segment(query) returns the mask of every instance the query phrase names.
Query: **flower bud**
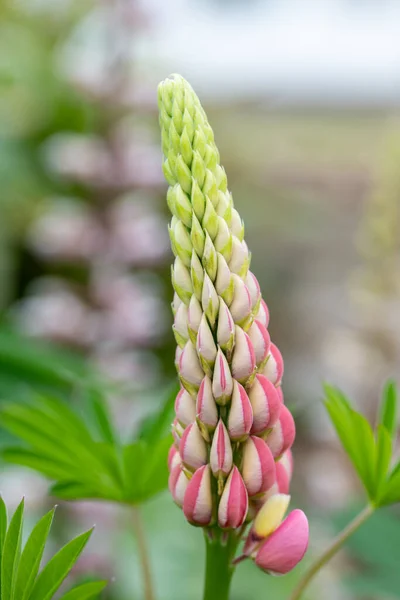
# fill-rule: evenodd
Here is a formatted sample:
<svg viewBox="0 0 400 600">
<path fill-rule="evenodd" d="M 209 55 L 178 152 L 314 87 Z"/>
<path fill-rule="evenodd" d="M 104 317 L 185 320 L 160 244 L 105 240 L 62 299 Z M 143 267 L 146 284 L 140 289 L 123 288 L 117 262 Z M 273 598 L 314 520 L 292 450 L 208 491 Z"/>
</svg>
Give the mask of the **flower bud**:
<svg viewBox="0 0 400 600">
<path fill-rule="evenodd" d="M 244 241 L 240 241 L 234 234 L 232 237 L 232 248 L 231 257 L 228 264 L 232 272 L 235 273 L 241 277 L 246 275 L 248 270 L 249 262 L 249 255 L 248 251 L 247 246 Z"/>
<path fill-rule="evenodd" d="M 175 259 L 174 265 L 172 269 L 172 282 L 175 290 L 179 297 L 185 304 L 189 303 L 193 290 L 191 278 L 190 273 L 188 269 L 178 255 Z"/>
<path fill-rule="evenodd" d="M 217 339 L 218 344 L 222 350 L 228 353 L 231 353 L 234 343 L 234 337 L 235 327 L 233 319 L 229 309 L 221 297 L 218 316 Z"/>
<path fill-rule="evenodd" d="M 204 270 L 202 265 L 196 253 L 193 249 L 190 264 L 190 272 L 194 294 L 199 301 L 201 301 L 204 278 Z"/>
<path fill-rule="evenodd" d="M 255 557 L 255 563 L 263 570 L 271 574 L 282 575 L 287 573 L 293 569 L 300 561 L 303 557 L 308 547 L 309 533 L 308 521 L 304 513 L 297 509 L 292 511 L 279 527 L 262 543 Z"/>
<path fill-rule="evenodd" d="M 273 427 L 278 420 L 281 407 L 281 403 L 278 392 L 274 385 L 263 375 L 257 374 L 249 391 L 249 397 L 253 412 L 253 422 L 251 434 L 256 435 L 263 434 L 267 430 Z"/>
<path fill-rule="evenodd" d="M 244 239 L 244 225 L 242 220 L 239 215 L 239 214 L 236 209 L 232 209 L 231 226 L 232 233 L 241 241 Z"/>
<path fill-rule="evenodd" d="M 257 313 L 259 309 L 261 298 L 261 292 L 259 283 L 255 275 L 250 271 L 248 271 L 245 281 L 246 286 L 249 292 L 251 300 L 251 307 L 253 312 Z"/>
<path fill-rule="evenodd" d="M 266 328 L 268 328 L 269 322 L 269 311 L 267 306 L 264 300 L 262 298 L 260 304 L 260 305 L 257 313 L 255 318 L 261 322 Z"/>
<path fill-rule="evenodd" d="M 213 243 L 210 236 L 206 230 L 204 249 L 202 259 L 202 263 L 206 272 L 212 281 L 214 281 L 216 277 L 217 271 L 217 253 Z"/>
<path fill-rule="evenodd" d="M 222 528 L 236 529 L 242 525 L 246 517 L 248 509 L 248 495 L 242 478 L 238 469 L 234 466 L 226 482 L 220 501 L 218 509 L 218 524 Z"/>
<path fill-rule="evenodd" d="M 192 343 L 188 341 L 183 349 L 182 353 L 179 360 L 179 372 L 181 380 L 185 387 L 189 388 L 188 391 L 191 392 L 191 387 L 198 388 L 204 376 L 204 374 L 198 357 L 195 349 Z M 186 386 L 185 383 L 190 384 Z"/>
<path fill-rule="evenodd" d="M 177 344 L 182 348 L 184 347 L 189 337 L 187 325 L 188 313 L 188 309 L 186 305 L 181 302 L 178 308 L 175 313 L 173 329 L 174 334 Z"/>
<path fill-rule="evenodd" d="M 233 463 L 233 459 L 231 443 L 229 437 L 228 432 L 222 420 L 219 420 L 218 424 L 213 436 L 210 454 L 210 465 L 214 476 L 219 479 L 225 479 L 231 471 Z"/>
<path fill-rule="evenodd" d="M 232 217 L 232 201 L 231 197 L 229 193 L 225 193 L 220 190 L 218 192 L 218 202 L 216 210 L 217 214 L 222 217 L 230 228 Z"/>
<path fill-rule="evenodd" d="M 229 261 L 231 257 L 232 251 L 232 235 L 226 222 L 222 217 L 218 217 L 218 233 L 214 241 L 216 251 L 220 253 L 225 259 Z"/>
<path fill-rule="evenodd" d="M 203 256 L 205 241 L 205 234 L 195 214 L 192 217 L 192 228 L 190 233 L 192 246 L 199 257 Z"/>
<path fill-rule="evenodd" d="M 207 463 L 207 447 L 196 422 L 194 422 L 185 429 L 180 442 L 179 451 L 183 463 L 189 470 L 194 470 Z"/>
<path fill-rule="evenodd" d="M 276 475 L 278 487 L 280 493 L 287 494 L 289 491 L 293 468 L 293 461 L 292 454 L 289 448 L 276 463 Z"/>
<path fill-rule="evenodd" d="M 281 380 L 283 375 L 284 367 L 282 356 L 279 350 L 275 344 L 271 343 L 270 350 L 266 364 L 262 372 L 274 385 L 278 385 Z"/>
<path fill-rule="evenodd" d="M 247 323 L 251 315 L 251 299 L 249 291 L 243 281 L 239 276 L 234 274 L 232 276 L 234 283 L 234 292 L 233 299 L 230 305 L 230 311 L 235 322 L 242 325 Z"/>
<path fill-rule="evenodd" d="M 188 306 L 187 315 L 187 328 L 189 336 L 193 344 L 196 344 L 197 338 L 197 334 L 200 324 L 203 313 L 201 306 L 194 293 L 191 298 Z"/>
<path fill-rule="evenodd" d="M 207 274 L 205 274 L 203 287 L 202 294 L 202 307 L 212 327 L 214 326 L 218 312 L 219 308 L 219 303 L 218 296 L 216 292 L 215 288 L 212 282 Z"/>
<path fill-rule="evenodd" d="M 209 431 L 213 431 L 217 425 L 218 419 L 218 413 L 216 404 L 212 392 L 212 384 L 209 377 L 205 376 L 201 383 L 197 396 L 196 405 L 196 415 L 197 421 Z"/>
<path fill-rule="evenodd" d="M 255 436 L 250 436 L 244 444 L 243 451 L 242 474 L 249 496 L 253 496 L 266 491 L 275 483 L 276 477 L 275 464 L 273 456 L 268 446 L 262 439 Z"/>
<path fill-rule="evenodd" d="M 248 329 L 248 334 L 253 346 L 255 354 L 256 362 L 257 366 L 260 366 L 266 359 L 269 352 L 271 342 L 269 334 L 267 330 L 261 322 L 255 319 L 254 321 L 249 330 Z"/>
<path fill-rule="evenodd" d="M 198 220 L 201 221 L 203 218 L 205 211 L 205 198 L 196 180 L 192 179 L 191 203 L 195 214 Z"/>
<path fill-rule="evenodd" d="M 254 372 L 256 365 L 254 350 L 249 336 L 245 333 L 241 327 L 235 325 L 235 344 L 232 361 L 232 374 L 234 378 L 242 384 L 246 384 Z"/>
<path fill-rule="evenodd" d="M 292 446 L 295 438 L 295 426 L 293 418 L 289 410 L 285 405 L 281 405 L 280 415 L 278 421 L 269 434 L 266 441 L 275 459 L 279 457 L 288 449 Z"/>
<path fill-rule="evenodd" d="M 216 237 L 218 230 L 218 217 L 212 204 L 209 198 L 206 196 L 205 212 L 202 223 L 203 227 L 208 233 L 212 241 Z"/>
<path fill-rule="evenodd" d="M 233 390 L 233 381 L 230 369 L 226 358 L 221 349 L 219 348 L 218 350 L 213 372 L 212 387 L 213 395 L 217 403 L 223 406 L 230 400 Z"/>
<path fill-rule="evenodd" d="M 233 298 L 234 292 L 234 280 L 232 274 L 226 261 L 224 257 L 219 253 L 217 253 L 217 274 L 215 282 L 216 291 L 224 300 L 228 306 L 231 304 Z"/>
<path fill-rule="evenodd" d="M 181 458 L 179 454 L 179 452 L 175 445 L 173 443 L 170 448 L 168 456 L 168 468 L 170 472 L 172 471 L 174 467 L 181 464 Z"/>
<path fill-rule="evenodd" d="M 173 467 L 169 476 L 168 485 L 171 494 L 176 504 L 180 507 L 182 507 L 186 491 L 189 482 L 180 464 Z"/>
<path fill-rule="evenodd" d="M 183 388 L 181 388 L 177 395 L 175 402 L 175 410 L 176 416 L 178 420 L 183 427 L 187 426 L 195 420 L 196 416 L 195 402 L 192 396 Z"/>
<path fill-rule="evenodd" d="M 175 316 L 178 309 L 181 304 L 183 304 L 181 299 L 179 297 L 175 291 L 174 294 L 173 300 L 171 304 L 172 311 L 174 316 Z"/>
<path fill-rule="evenodd" d="M 205 372 L 210 375 L 212 374 L 212 367 L 215 361 L 217 353 L 217 348 L 209 325 L 206 316 L 203 314 L 200 324 L 197 336 L 196 348 L 202 365 Z"/>
<path fill-rule="evenodd" d="M 211 523 L 213 514 L 213 506 L 211 486 L 210 465 L 205 465 L 196 470 L 189 482 L 185 493 L 183 505 L 183 511 L 187 520 L 194 525 L 206 526 Z"/>
<path fill-rule="evenodd" d="M 192 252 L 193 250 L 191 241 L 189 233 L 182 221 L 178 220 L 174 226 L 172 234 L 174 247 L 176 253 L 181 259 L 183 263 L 186 267 L 190 266 Z"/>
<path fill-rule="evenodd" d="M 173 422 L 171 432 L 172 430 L 172 435 L 174 439 L 174 443 L 177 448 L 179 449 L 182 436 L 184 432 L 184 428 L 179 422 L 177 418 L 175 418 Z"/>
<path fill-rule="evenodd" d="M 233 382 L 233 391 L 231 404 L 228 419 L 228 430 L 230 438 L 234 441 L 242 441 L 247 438 L 253 423 L 253 416 L 251 404 L 247 394 L 243 386 L 235 380 Z"/>
</svg>

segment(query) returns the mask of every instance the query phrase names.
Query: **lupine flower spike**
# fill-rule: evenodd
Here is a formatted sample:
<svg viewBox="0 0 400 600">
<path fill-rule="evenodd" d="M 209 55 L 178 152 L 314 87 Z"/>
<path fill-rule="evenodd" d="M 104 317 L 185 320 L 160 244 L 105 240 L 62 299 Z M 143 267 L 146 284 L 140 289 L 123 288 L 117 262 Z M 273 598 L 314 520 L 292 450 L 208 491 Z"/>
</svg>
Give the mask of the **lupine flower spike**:
<svg viewBox="0 0 400 600">
<path fill-rule="evenodd" d="M 233 535 L 238 544 L 247 524 L 252 523 L 241 555 L 236 561 L 249 557 L 265 572 L 282 574 L 288 572 L 300 561 L 306 550 L 308 541 L 308 524 L 304 513 L 296 509 L 283 521 L 290 500 L 288 495 L 293 463 L 290 449 L 295 438 L 295 428 L 292 416 L 284 404 L 281 389 L 283 362 L 281 354 L 268 333 L 269 311 L 261 295 L 259 283 L 250 269 L 250 254 L 244 238 L 244 225 L 233 203 L 212 130 L 199 100 L 191 87 L 182 77 L 175 75 L 160 84 L 158 92 L 164 159 L 163 170 L 168 183 L 167 203 L 172 214 L 169 232 L 175 259 L 172 269 L 174 330 L 177 346 L 175 362 L 181 386 L 175 404 L 176 418 L 173 425 L 174 442 L 169 455 L 170 480 L 169 485 L 172 496 L 190 523 L 205 528 L 209 536 Z"/>
</svg>

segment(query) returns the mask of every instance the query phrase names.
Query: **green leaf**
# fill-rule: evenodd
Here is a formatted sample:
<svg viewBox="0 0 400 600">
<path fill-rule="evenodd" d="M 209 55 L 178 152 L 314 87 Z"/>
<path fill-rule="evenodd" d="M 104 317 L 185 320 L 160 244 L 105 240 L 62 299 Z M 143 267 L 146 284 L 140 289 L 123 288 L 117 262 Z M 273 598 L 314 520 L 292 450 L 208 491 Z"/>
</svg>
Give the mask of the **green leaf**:
<svg viewBox="0 0 400 600">
<path fill-rule="evenodd" d="M 17 600 L 28 600 L 38 573 L 48 535 L 51 527 L 54 515 L 55 509 L 52 510 L 42 517 L 34 527 L 27 541 L 21 556 L 17 576 L 14 595 Z"/>
<path fill-rule="evenodd" d="M 397 394 L 396 385 L 394 381 L 389 380 L 386 384 L 383 391 L 380 414 L 380 422 L 387 430 L 392 439 L 394 438 L 397 426 Z"/>
<path fill-rule="evenodd" d="M 50 600 L 65 579 L 76 562 L 88 541 L 93 531 L 92 529 L 75 538 L 66 545 L 48 562 L 39 575 L 34 586 L 29 600 Z"/>
<path fill-rule="evenodd" d="M 7 529 L 7 509 L 4 501 L 2 497 L 0 495 L 0 563 L 2 559 L 4 543 L 6 535 Z"/>
<path fill-rule="evenodd" d="M 100 391 L 94 390 L 90 393 L 90 397 L 94 414 L 96 419 L 96 423 L 102 436 L 102 440 L 111 444 L 115 444 L 118 439 L 115 431 L 108 411 L 106 402 Z"/>
<path fill-rule="evenodd" d="M 62 596 L 60 600 L 88 600 L 92 598 L 98 594 L 106 587 L 107 583 L 106 581 L 101 581 L 95 582 L 86 583 L 74 588 Z"/>
<path fill-rule="evenodd" d="M 24 506 L 24 500 L 22 500 L 15 512 L 11 520 L 5 537 L 1 568 L 1 600 L 12 600 L 14 596 L 14 590 L 17 571 L 20 556 Z"/>
<path fill-rule="evenodd" d="M 376 486 L 378 503 L 381 495 L 385 493 L 386 482 L 392 456 L 392 441 L 388 431 L 384 425 L 379 424 L 377 430 L 376 476 Z"/>
<path fill-rule="evenodd" d="M 367 492 L 370 499 L 374 500 L 376 493 L 376 450 L 374 437 L 371 426 L 363 416 L 351 408 L 350 404 L 346 397 L 338 390 L 330 386 L 325 386 L 325 392 L 327 397 L 325 403 L 328 413 L 335 428 L 342 444 L 361 480 Z"/>
</svg>

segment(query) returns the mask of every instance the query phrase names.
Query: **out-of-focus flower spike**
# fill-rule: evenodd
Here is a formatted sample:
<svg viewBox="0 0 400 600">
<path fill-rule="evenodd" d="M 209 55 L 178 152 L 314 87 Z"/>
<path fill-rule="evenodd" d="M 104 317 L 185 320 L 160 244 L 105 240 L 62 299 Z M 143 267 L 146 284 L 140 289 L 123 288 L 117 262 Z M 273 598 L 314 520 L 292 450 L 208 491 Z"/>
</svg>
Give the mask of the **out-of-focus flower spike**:
<svg viewBox="0 0 400 600">
<path fill-rule="evenodd" d="M 229 475 L 233 465 L 233 459 L 232 448 L 228 432 L 222 420 L 219 420 L 218 424 L 213 436 L 210 454 L 210 465 L 214 476 L 221 482 Z M 221 485 L 219 485 L 219 492 L 222 493 Z"/>
<path fill-rule="evenodd" d="M 222 298 L 220 298 L 220 302 L 218 318 L 217 337 L 217 342 L 221 349 L 225 351 L 229 356 L 233 348 L 234 344 L 235 325 L 231 314 L 229 309 L 226 304 Z"/>
<path fill-rule="evenodd" d="M 233 383 L 233 391 L 230 409 L 228 419 L 228 431 L 231 439 L 236 442 L 243 441 L 247 438 L 252 426 L 253 420 L 253 416 L 251 404 L 245 389 L 241 384 L 234 380 Z"/>
<path fill-rule="evenodd" d="M 249 324 L 249 319 L 251 319 L 251 299 L 249 291 L 243 281 L 238 275 L 234 274 L 232 278 L 234 282 L 234 294 L 233 299 L 230 305 L 230 310 L 235 323 L 245 327 Z"/>
<path fill-rule="evenodd" d="M 259 283 L 255 275 L 250 271 L 248 271 L 245 281 L 248 290 L 250 295 L 251 301 L 251 307 L 254 315 L 258 313 L 261 300 L 261 292 Z"/>
<path fill-rule="evenodd" d="M 284 367 L 283 359 L 281 354 L 279 350 L 275 344 L 271 343 L 270 350 L 266 364 L 263 370 L 263 374 L 274 384 L 278 386 L 281 381 L 283 375 Z"/>
<path fill-rule="evenodd" d="M 202 307 L 212 327 L 214 327 L 219 308 L 219 303 L 218 296 L 216 292 L 215 288 L 209 276 L 205 274 L 202 295 Z"/>
<path fill-rule="evenodd" d="M 276 463 L 276 475 L 279 492 L 286 494 L 289 492 L 293 468 L 293 461 L 292 454 L 289 448 Z"/>
<path fill-rule="evenodd" d="M 227 404 L 231 397 L 233 390 L 233 381 L 231 372 L 226 358 L 220 347 L 218 350 L 213 372 L 212 387 L 213 395 L 217 403 L 222 406 Z"/>
<path fill-rule="evenodd" d="M 295 424 L 291 413 L 285 405 L 281 405 L 280 415 L 278 421 L 266 438 L 267 443 L 275 459 L 283 455 L 293 444 L 295 437 Z"/>
<path fill-rule="evenodd" d="M 169 451 L 168 458 L 168 468 L 170 472 L 178 465 L 181 465 L 181 458 L 178 450 L 174 444 L 172 444 Z"/>
<path fill-rule="evenodd" d="M 172 468 L 169 478 L 168 482 L 168 486 L 171 494 L 175 503 L 180 507 L 184 506 L 183 505 L 185 495 L 188 485 L 189 481 L 187 477 L 182 469 L 180 463 Z"/>
<path fill-rule="evenodd" d="M 258 311 L 255 316 L 255 318 L 261 322 L 266 328 L 268 328 L 269 322 L 269 310 L 267 306 L 267 305 L 263 299 L 261 299 L 260 305 Z"/>
<path fill-rule="evenodd" d="M 203 314 L 200 324 L 197 336 L 196 348 L 203 369 L 208 375 L 212 375 L 213 369 L 212 370 L 217 354 L 217 348 L 209 325 L 205 314 Z"/>
<path fill-rule="evenodd" d="M 309 534 L 309 528 L 307 519 L 303 511 L 297 509 L 292 511 L 279 527 L 262 543 L 255 557 L 255 563 L 263 570 L 271 574 L 280 575 L 286 574 L 294 568 L 302 559 L 308 548 Z"/>
<path fill-rule="evenodd" d="M 194 422 L 185 429 L 180 442 L 179 451 L 183 463 L 189 470 L 195 470 L 207 463 L 207 447 L 196 422 Z"/>
<path fill-rule="evenodd" d="M 198 387 L 199 387 L 204 375 L 196 350 L 191 341 L 188 341 L 182 351 L 179 361 L 179 366 L 178 371 L 183 385 L 192 395 L 196 395 L 192 392 L 197 392 Z"/>
<path fill-rule="evenodd" d="M 187 324 L 188 316 L 188 308 L 184 303 L 180 303 L 180 304 L 175 314 L 173 329 L 174 335 L 177 343 L 182 349 L 188 341 L 189 336 Z"/>
<path fill-rule="evenodd" d="M 206 440 L 210 439 L 209 433 L 215 430 L 218 420 L 218 413 L 216 404 L 213 396 L 211 379 L 207 376 L 205 376 L 201 383 L 197 396 L 196 405 L 196 417 L 201 431 Z"/>
<path fill-rule="evenodd" d="M 248 509 L 248 494 L 238 468 L 234 466 L 226 482 L 220 501 L 218 509 L 218 522 L 220 527 L 224 529 L 236 529 L 244 523 Z"/>
<path fill-rule="evenodd" d="M 204 270 L 202 264 L 199 259 L 194 249 L 192 253 L 190 265 L 190 271 L 192 282 L 193 290 L 196 297 L 201 302 L 204 277 Z"/>
<path fill-rule="evenodd" d="M 224 300 L 229 307 L 232 302 L 234 294 L 234 279 L 226 261 L 224 257 L 219 253 L 217 253 L 217 274 L 215 282 L 216 291 Z"/>
<path fill-rule="evenodd" d="M 195 420 L 196 416 L 196 410 L 195 401 L 193 397 L 183 388 L 181 388 L 177 395 L 175 402 L 175 410 L 176 416 L 179 422 L 183 427 L 187 427 L 189 425 Z"/>
<path fill-rule="evenodd" d="M 172 269 L 172 282 L 175 290 L 179 297 L 186 305 L 189 303 L 193 290 L 191 278 L 189 269 L 183 263 L 178 255 L 175 259 L 174 265 Z"/>
<path fill-rule="evenodd" d="M 270 489 L 276 481 L 276 477 L 275 462 L 271 451 L 267 445 L 262 439 L 255 436 L 250 436 L 244 444 L 243 451 L 243 458 L 241 471 L 249 496 L 254 496 Z"/>
<path fill-rule="evenodd" d="M 191 524 L 202 526 L 206 526 L 211 524 L 213 517 L 213 505 L 211 485 L 211 474 L 209 465 L 205 465 L 196 470 L 189 482 L 184 496 L 183 509 L 186 518 Z"/>
<path fill-rule="evenodd" d="M 193 295 L 190 301 L 188 306 L 187 317 L 187 328 L 190 339 L 195 346 L 197 339 L 197 334 L 203 314 L 202 308 L 200 304 L 195 295 Z"/>
<path fill-rule="evenodd" d="M 249 337 L 240 326 L 235 326 L 235 343 L 232 361 L 232 375 L 238 382 L 244 385 L 248 383 L 255 371 L 256 363 L 254 349 Z"/>
<path fill-rule="evenodd" d="M 253 412 L 253 423 L 251 433 L 255 435 L 262 435 L 274 426 L 277 422 L 280 414 L 281 406 L 281 401 L 277 389 L 264 375 L 257 374 L 249 391 L 249 397 Z"/>
<path fill-rule="evenodd" d="M 253 323 L 248 331 L 248 334 L 253 346 L 255 353 L 256 363 L 258 367 L 262 366 L 267 358 L 270 348 L 270 337 L 268 331 L 262 323 L 258 320 L 254 320 Z"/>
</svg>

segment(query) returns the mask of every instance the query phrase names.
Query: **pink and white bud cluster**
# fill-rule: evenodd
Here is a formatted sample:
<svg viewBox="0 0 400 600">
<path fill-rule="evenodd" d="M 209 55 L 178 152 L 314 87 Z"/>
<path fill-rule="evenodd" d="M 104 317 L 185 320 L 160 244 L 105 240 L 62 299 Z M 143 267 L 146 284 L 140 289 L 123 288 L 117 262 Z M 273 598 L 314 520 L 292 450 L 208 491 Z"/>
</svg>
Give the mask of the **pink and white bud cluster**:
<svg viewBox="0 0 400 600">
<path fill-rule="evenodd" d="M 250 254 L 244 239 L 244 227 L 227 188 L 227 181 L 207 118 L 193 89 L 178 75 L 159 85 L 160 119 L 165 159 L 164 172 L 170 186 L 167 199 L 172 215 L 170 234 L 175 260 L 172 270 L 172 280 L 175 291 L 172 307 L 174 315 L 173 329 L 177 344 L 175 362 L 181 385 L 175 404 L 176 418 L 173 424 L 174 443 L 170 453 L 170 491 L 176 503 L 181 507 L 188 521 L 194 525 L 234 530 L 251 521 L 263 505 L 276 495 L 288 493 L 292 470 L 291 448 L 295 435 L 295 425 L 290 412 L 284 404 L 282 392 L 283 360 L 278 348 L 271 342 L 268 330 L 269 314 L 256 277 L 250 270 Z"/>
</svg>

